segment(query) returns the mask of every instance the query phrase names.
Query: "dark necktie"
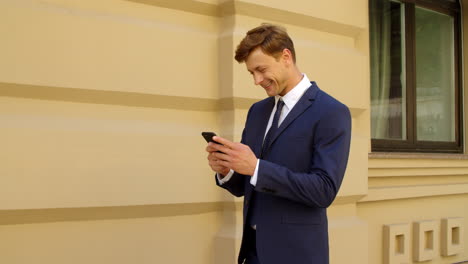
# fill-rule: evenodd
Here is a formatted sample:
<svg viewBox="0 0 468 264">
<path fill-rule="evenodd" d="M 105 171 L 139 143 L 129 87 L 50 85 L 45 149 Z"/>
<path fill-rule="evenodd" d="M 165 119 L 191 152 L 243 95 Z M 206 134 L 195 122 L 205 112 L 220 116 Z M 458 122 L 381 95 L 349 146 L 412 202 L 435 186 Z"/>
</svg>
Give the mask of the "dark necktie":
<svg viewBox="0 0 468 264">
<path fill-rule="evenodd" d="M 277 103 L 277 107 L 273 118 L 272 124 L 264 140 L 262 148 L 261 156 L 263 157 L 270 144 L 273 137 L 275 135 L 279 125 L 279 118 L 281 114 L 284 103 L 280 98 Z"/>
</svg>

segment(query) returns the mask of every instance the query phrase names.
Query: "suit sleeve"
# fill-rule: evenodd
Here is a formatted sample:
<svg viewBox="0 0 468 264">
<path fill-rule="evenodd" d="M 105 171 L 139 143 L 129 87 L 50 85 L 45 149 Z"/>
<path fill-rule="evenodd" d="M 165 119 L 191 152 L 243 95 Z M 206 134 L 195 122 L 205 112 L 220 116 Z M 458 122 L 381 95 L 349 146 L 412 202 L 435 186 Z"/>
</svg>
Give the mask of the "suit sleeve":
<svg viewBox="0 0 468 264">
<path fill-rule="evenodd" d="M 242 197 L 245 193 L 245 177 L 248 177 L 242 174 L 234 173 L 230 180 L 224 183 L 225 184 L 220 184 L 217 179 L 216 174 L 215 176 L 216 184 L 222 188 L 226 189 L 227 190 L 232 194 L 237 197 Z"/>
<path fill-rule="evenodd" d="M 260 160 L 258 180 L 255 190 L 268 193 L 285 198 L 313 207 L 319 207 L 326 208 L 332 203 L 336 196 L 343 179 L 348 159 L 350 145 L 351 131 L 351 117 L 348 108 L 341 104 L 340 106 L 328 111 L 322 115 L 318 123 L 313 136 L 313 146 L 309 171 L 305 173 L 300 173 L 294 172 L 286 167 L 264 160 Z"/>
</svg>

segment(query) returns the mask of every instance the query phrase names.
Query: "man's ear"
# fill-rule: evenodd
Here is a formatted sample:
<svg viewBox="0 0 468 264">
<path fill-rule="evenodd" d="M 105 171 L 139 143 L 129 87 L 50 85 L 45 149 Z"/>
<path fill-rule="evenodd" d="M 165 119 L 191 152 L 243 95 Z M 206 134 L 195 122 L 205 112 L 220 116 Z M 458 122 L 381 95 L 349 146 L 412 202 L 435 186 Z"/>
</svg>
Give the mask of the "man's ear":
<svg viewBox="0 0 468 264">
<path fill-rule="evenodd" d="M 289 49 L 285 48 L 284 48 L 282 52 L 281 57 L 287 64 L 293 64 L 293 60 L 291 51 Z"/>
</svg>

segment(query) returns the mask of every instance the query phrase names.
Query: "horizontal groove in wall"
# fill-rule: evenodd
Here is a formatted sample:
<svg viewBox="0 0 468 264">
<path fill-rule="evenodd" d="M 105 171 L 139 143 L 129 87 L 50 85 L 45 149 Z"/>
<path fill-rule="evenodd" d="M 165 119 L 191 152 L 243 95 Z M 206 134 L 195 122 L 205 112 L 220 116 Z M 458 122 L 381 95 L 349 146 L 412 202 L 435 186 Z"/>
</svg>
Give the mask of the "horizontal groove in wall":
<svg viewBox="0 0 468 264">
<path fill-rule="evenodd" d="M 175 0 L 177 1 L 171 0 L 128 0 L 126 1 L 133 2 L 148 5 L 171 9 L 193 13 L 202 15 L 218 17 L 222 16 L 221 10 L 219 5 L 190 0 Z"/>
<path fill-rule="evenodd" d="M 241 109 L 245 110 L 249 109 L 251 105 L 259 101 L 261 99 L 236 97 L 216 99 L 200 98 L 177 96 L 162 95 L 130 92 L 94 90 L 90 89 L 71 88 L 10 83 L 0 82 L 0 96 L 44 100 L 83 103 L 114 105 L 136 107 L 143 107 L 169 109 L 195 111 L 228 111 L 236 109 Z M 355 117 L 363 113 L 365 109 L 355 108 L 350 108 L 352 116 Z"/>
<path fill-rule="evenodd" d="M 364 194 L 357 194 L 355 195 L 338 195 L 333 202 L 332 205 L 337 205 L 350 204 L 354 204 L 365 196 Z"/>
<path fill-rule="evenodd" d="M 99 104 L 115 105 L 135 107 L 142 107 L 172 109 L 195 111 L 214 111 L 230 109 L 237 105 L 243 106 L 250 102 L 255 102 L 255 99 L 243 98 L 227 98 L 218 100 L 214 99 L 186 97 L 129 92 L 115 91 L 107 91 L 76 88 L 70 88 L 46 86 L 24 84 L 6 83 L 0 82 L 0 96 L 34 99 L 44 100 Z"/>
<path fill-rule="evenodd" d="M 368 188 L 381 187 L 409 186 L 424 185 L 447 184 L 462 184 L 468 183 L 468 175 L 444 175 L 442 176 L 428 176 L 424 177 L 418 176 L 404 176 L 382 177 L 370 177 L 368 181 Z"/>
<path fill-rule="evenodd" d="M 372 153 L 369 154 L 368 171 L 369 178 L 390 177 L 419 177 L 438 176 L 442 177 L 447 176 L 468 176 L 468 155 L 462 154 L 432 154 L 410 153 L 406 154 L 396 153 Z"/>
<path fill-rule="evenodd" d="M 429 169 L 467 169 L 468 167 L 465 162 L 446 164 L 442 164 L 433 163 L 432 166 L 426 166 L 421 163 L 420 163 L 413 161 L 411 165 L 413 166 L 404 166 L 404 160 L 400 166 L 392 166 L 388 165 L 382 166 L 373 166 L 369 165 L 369 170 L 408 170 Z"/>
<path fill-rule="evenodd" d="M 412 160 L 416 159 L 421 160 L 435 160 L 433 159 L 442 160 L 468 160 L 468 154 L 452 154 L 430 153 L 401 153 L 379 152 L 373 152 L 368 154 L 369 159 L 377 161 L 380 160 L 398 160 L 403 159 L 408 160 Z"/>
<path fill-rule="evenodd" d="M 449 195 L 468 194 L 468 183 L 460 183 L 456 184 L 448 184 L 426 185 L 403 186 L 379 187 L 372 187 L 368 189 L 368 195 L 363 198 L 358 202 L 370 202 L 390 200 L 418 198 L 422 197 L 443 196 Z"/>
<path fill-rule="evenodd" d="M 275 21 L 329 33 L 346 36 L 354 38 L 366 29 L 355 26 L 315 17 L 305 14 L 283 10 L 262 5 L 250 3 L 242 1 L 225 1 L 219 5 L 190 0 L 180 0 L 176 1 L 170 0 L 127 0 L 127 1 L 149 5 L 177 10 L 189 12 L 197 14 L 217 17 L 221 17 L 233 15 L 242 15 L 259 18 L 259 19 Z"/>
<path fill-rule="evenodd" d="M 213 202 L 211 203 L 195 203 L 173 204 L 144 205 L 130 206 L 95 207 L 77 208 L 62 208 L 40 209 L 8 210 L 0 210 L 0 225 L 28 224 L 70 221 L 82 221 L 107 220 L 141 218 L 156 217 L 167 217 L 192 215 L 208 213 L 223 210 L 223 202 Z"/>
<path fill-rule="evenodd" d="M 275 21 L 288 24 L 316 30 L 333 34 L 356 38 L 365 29 L 347 24 L 340 23 L 333 21 L 315 17 L 300 13 L 292 12 L 274 8 L 239 1 L 235 1 L 235 14 L 245 15 L 262 19 Z"/>
<path fill-rule="evenodd" d="M 110 220 L 167 217 L 184 216 L 226 211 L 237 211 L 241 212 L 243 207 L 243 201 L 192 203 L 174 204 L 165 204 L 145 205 L 123 206 L 91 207 L 71 208 L 56 208 L 34 209 L 22 209 L 0 210 L 0 225 L 38 224 L 43 223 L 63 222 L 72 221 L 87 221 Z M 355 203 L 364 196 L 362 195 L 353 195 L 349 196 L 338 196 L 332 205 Z"/>
<path fill-rule="evenodd" d="M 397 177 L 406 176 L 410 177 L 417 176 L 423 177 L 430 176 L 468 176 L 468 167 L 437 167 L 435 168 L 387 168 L 369 169 L 368 172 L 369 177 Z"/>
</svg>

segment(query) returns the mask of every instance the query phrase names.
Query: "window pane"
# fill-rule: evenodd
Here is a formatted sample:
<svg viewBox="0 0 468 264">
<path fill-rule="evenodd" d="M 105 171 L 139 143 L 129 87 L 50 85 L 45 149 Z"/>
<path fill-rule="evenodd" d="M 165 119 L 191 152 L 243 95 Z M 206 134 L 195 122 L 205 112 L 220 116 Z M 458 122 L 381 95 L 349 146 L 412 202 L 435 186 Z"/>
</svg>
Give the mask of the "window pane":
<svg viewBox="0 0 468 264">
<path fill-rule="evenodd" d="M 436 141 L 455 142 L 455 96 L 454 41 L 454 22 L 453 17 L 426 9 L 417 7 L 416 12 L 416 71 L 417 131 L 417 140 L 422 141 Z"/>
<path fill-rule="evenodd" d="M 405 58 L 404 5 L 398 2 L 386 0 L 371 0 L 370 2 L 371 72 L 371 122 L 372 138 L 379 139 L 395 139 L 406 140 L 406 101 Z"/>
</svg>

